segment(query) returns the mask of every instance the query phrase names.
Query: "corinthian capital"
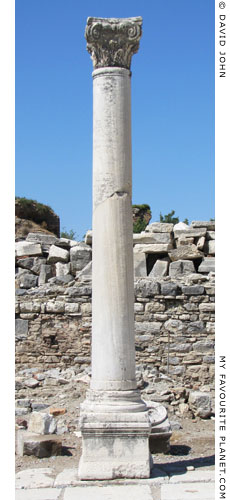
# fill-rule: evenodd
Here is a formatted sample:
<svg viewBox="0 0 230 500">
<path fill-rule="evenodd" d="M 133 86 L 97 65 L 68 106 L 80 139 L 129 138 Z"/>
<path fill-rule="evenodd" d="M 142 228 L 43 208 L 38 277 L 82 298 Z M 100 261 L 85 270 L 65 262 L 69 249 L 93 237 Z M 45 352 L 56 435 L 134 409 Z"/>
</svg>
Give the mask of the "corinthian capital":
<svg viewBox="0 0 230 500">
<path fill-rule="evenodd" d="M 142 33 L 142 17 L 128 18 L 98 18 L 88 17 L 85 33 L 85 37 L 87 41 L 87 49 L 91 56 L 93 63 L 94 69 L 105 67 L 118 67 L 130 69 L 131 59 L 132 55 L 138 51 L 140 38 Z"/>
</svg>

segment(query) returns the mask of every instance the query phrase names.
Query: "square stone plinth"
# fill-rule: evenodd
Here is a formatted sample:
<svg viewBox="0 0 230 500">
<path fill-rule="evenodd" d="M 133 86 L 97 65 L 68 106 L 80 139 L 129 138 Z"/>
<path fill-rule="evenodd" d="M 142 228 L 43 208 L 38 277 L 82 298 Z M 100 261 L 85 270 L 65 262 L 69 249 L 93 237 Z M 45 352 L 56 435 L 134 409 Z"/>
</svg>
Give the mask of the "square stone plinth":
<svg viewBox="0 0 230 500">
<path fill-rule="evenodd" d="M 86 480 L 124 478 L 150 478 L 151 456 L 149 450 L 149 437 L 150 429 L 148 417 L 148 411 L 135 414 L 124 413 L 116 414 L 85 414 L 81 421 L 82 443 L 82 454 L 79 465 L 79 479 Z"/>
</svg>

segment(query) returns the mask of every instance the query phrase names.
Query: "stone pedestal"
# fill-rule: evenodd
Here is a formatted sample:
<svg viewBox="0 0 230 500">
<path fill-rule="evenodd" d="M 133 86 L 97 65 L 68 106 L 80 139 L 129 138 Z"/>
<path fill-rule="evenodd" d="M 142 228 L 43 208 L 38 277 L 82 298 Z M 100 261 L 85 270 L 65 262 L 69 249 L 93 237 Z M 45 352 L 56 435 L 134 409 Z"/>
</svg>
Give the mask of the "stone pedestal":
<svg viewBox="0 0 230 500">
<path fill-rule="evenodd" d="M 82 435 L 83 449 L 79 467 L 79 478 L 84 479 L 110 479 L 119 477 L 140 478 L 149 477 L 151 464 L 148 441 L 150 430 L 150 424 L 147 406 L 141 399 L 135 379 L 133 246 L 132 213 L 131 132 L 131 116 L 130 65 L 132 53 L 137 52 L 141 35 L 142 18 L 118 19 L 108 19 L 88 18 L 86 30 L 87 47 L 92 56 L 94 65 L 93 80 L 93 237 L 92 282 L 92 374 L 91 387 L 81 408 L 80 423 Z"/>
</svg>

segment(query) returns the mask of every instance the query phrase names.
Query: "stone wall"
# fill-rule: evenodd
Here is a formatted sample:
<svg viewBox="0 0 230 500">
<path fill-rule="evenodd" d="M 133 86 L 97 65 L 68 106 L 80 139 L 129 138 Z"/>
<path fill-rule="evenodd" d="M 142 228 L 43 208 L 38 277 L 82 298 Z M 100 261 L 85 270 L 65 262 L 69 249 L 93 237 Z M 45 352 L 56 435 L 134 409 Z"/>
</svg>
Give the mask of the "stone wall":
<svg viewBox="0 0 230 500">
<path fill-rule="evenodd" d="M 136 352 L 137 364 L 146 369 L 160 372 L 172 376 L 182 383 L 190 383 L 193 388 L 209 384 L 214 385 L 214 266 L 214 256 L 207 253 L 209 238 L 207 226 L 204 236 L 190 236 L 195 227 L 189 228 L 183 239 L 176 231 L 166 232 L 150 233 L 152 223 L 145 232 L 134 236 L 134 254 L 139 253 L 146 258 L 135 266 L 135 298 L 134 302 L 135 316 Z M 86 366 L 90 363 L 91 308 L 91 248 L 89 244 L 60 239 L 45 235 L 29 234 L 27 240 L 16 242 L 16 368 L 29 367 L 66 367 L 75 365 Z M 171 243 L 139 243 L 148 233 L 152 236 L 170 234 Z M 154 262 L 148 275 L 148 267 L 149 245 L 161 245 L 159 253 L 154 252 Z M 172 251 L 182 248 L 183 259 L 172 260 L 176 254 Z M 198 240 L 203 237 L 203 250 L 198 249 Z M 162 245 L 170 245 L 166 254 L 162 253 Z M 186 242 L 179 244 L 179 237 Z M 157 225 L 167 228 L 167 224 Z M 89 240 L 89 232 L 85 240 Z M 193 257 L 199 252 L 199 257 Z M 190 253 L 190 260 L 186 251 Z"/>
</svg>

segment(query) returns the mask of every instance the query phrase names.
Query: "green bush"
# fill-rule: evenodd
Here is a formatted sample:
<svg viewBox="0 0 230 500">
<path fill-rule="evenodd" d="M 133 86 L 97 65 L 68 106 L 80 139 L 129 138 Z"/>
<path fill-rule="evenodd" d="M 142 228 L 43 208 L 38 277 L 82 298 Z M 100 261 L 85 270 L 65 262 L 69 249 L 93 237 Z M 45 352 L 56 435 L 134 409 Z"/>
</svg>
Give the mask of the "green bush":
<svg viewBox="0 0 230 500">
<path fill-rule="evenodd" d="M 60 234 L 61 238 L 64 238 L 72 240 L 76 240 L 77 238 L 77 236 L 75 232 L 74 232 L 71 228 L 68 232 L 65 227 L 64 227 Z"/>
</svg>

